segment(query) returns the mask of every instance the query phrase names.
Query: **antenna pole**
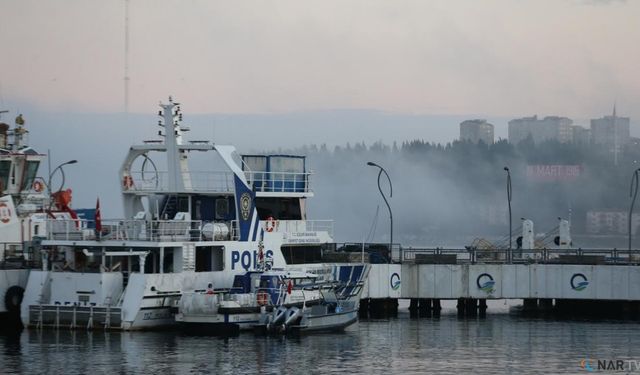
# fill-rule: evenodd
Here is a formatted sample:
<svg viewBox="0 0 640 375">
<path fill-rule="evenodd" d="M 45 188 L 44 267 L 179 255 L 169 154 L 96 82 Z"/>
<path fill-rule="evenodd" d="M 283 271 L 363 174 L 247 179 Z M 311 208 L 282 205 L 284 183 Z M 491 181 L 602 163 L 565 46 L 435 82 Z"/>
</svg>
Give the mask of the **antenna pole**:
<svg viewBox="0 0 640 375">
<path fill-rule="evenodd" d="M 124 43 L 124 112 L 127 113 L 129 112 L 129 50 L 129 0 L 125 0 L 125 8 Z"/>
</svg>

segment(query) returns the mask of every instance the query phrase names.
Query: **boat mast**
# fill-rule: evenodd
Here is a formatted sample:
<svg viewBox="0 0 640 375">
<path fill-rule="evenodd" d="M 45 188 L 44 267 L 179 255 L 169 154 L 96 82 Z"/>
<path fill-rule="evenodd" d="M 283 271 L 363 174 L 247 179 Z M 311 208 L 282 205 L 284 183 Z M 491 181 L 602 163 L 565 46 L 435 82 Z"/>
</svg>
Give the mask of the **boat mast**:
<svg viewBox="0 0 640 375">
<path fill-rule="evenodd" d="M 182 118 L 180 111 L 179 103 L 174 103 L 169 96 L 169 104 L 160 104 L 161 109 L 160 114 L 163 118 L 159 125 L 165 127 L 165 134 L 164 134 L 167 157 L 168 179 L 168 191 L 176 193 L 185 191 L 185 188 L 190 187 L 190 178 L 186 158 L 182 157 L 185 151 L 179 149 L 182 144 L 182 132 L 189 130 L 180 126 L 180 122 Z"/>
</svg>

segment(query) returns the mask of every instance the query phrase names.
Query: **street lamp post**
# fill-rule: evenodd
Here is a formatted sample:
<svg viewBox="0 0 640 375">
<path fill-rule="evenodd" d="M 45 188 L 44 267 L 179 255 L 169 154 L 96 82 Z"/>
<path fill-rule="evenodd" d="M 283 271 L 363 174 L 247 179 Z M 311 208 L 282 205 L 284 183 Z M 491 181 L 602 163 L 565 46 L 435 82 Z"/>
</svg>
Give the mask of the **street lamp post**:
<svg viewBox="0 0 640 375">
<path fill-rule="evenodd" d="M 390 263 L 392 258 L 393 234 L 393 218 L 392 211 L 390 205 L 381 188 L 380 181 L 381 176 L 383 172 L 387 178 L 390 186 L 390 199 L 392 196 L 392 183 L 390 178 L 388 174 L 384 168 L 377 164 L 372 162 L 367 162 L 367 165 L 372 166 L 379 168 L 379 172 L 377 181 L 379 190 L 388 208 L 390 217 L 390 235 L 389 258 Z"/>
<path fill-rule="evenodd" d="M 49 174 L 48 179 L 47 187 L 50 195 L 53 192 L 51 188 L 51 184 L 53 175 L 55 174 L 57 170 L 61 170 L 60 171 L 62 175 L 62 179 L 60 187 L 58 190 L 61 190 L 64 186 L 65 180 L 65 176 L 63 168 L 62 169 L 63 166 L 77 163 L 77 160 L 74 159 L 66 162 L 59 165 Z"/>
<path fill-rule="evenodd" d="M 640 167 L 634 171 L 631 181 L 630 190 L 630 196 L 632 199 L 628 219 L 628 250 L 631 251 L 632 245 L 632 216 L 635 203 L 638 192 L 640 175 Z"/>
<path fill-rule="evenodd" d="M 510 264 L 512 258 L 512 212 L 511 207 L 512 193 L 511 180 L 510 169 L 505 166 L 504 169 L 507 173 L 507 188 L 506 186 L 507 192 L 508 205 L 509 215 L 509 251 L 507 257 Z"/>
</svg>

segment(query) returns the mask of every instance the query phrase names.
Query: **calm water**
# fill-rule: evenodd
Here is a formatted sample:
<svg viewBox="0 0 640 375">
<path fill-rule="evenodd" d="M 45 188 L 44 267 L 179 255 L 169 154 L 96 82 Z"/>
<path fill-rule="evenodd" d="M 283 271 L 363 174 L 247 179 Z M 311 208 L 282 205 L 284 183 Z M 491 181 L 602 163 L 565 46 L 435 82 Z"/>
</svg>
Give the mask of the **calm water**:
<svg viewBox="0 0 640 375">
<path fill-rule="evenodd" d="M 25 331 L 17 340 L 0 336 L 0 372 L 4 374 L 22 373 L 27 374 L 156 374 L 216 374 L 220 373 L 241 374 L 261 373 L 270 374 L 287 374 L 366 373 L 370 374 L 459 373 L 497 374 L 546 373 L 588 373 L 579 367 L 581 359 L 640 359 L 640 322 L 597 322 L 530 319 L 507 314 L 492 314 L 483 319 L 459 320 L 455 315 L 447 314 L 438 319 L 409 319 L 408 315 L 402 313 L 399 318 L 386 321 L 363 321 L 343 334 L 324 334 L 291 338 L 275 337 L 257 337 L 252 334 L 243 334 L 234 338 L 193 337 L 174 332 L 146 332 L 120 333 L 52 331 L 39 332 Z"/>
</svg>

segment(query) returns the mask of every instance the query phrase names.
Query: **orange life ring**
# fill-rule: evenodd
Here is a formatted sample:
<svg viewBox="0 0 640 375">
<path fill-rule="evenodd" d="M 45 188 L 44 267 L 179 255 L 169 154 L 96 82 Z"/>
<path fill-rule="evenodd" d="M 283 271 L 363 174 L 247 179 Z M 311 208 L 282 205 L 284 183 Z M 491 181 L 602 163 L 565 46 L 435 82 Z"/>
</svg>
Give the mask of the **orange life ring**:
<svg viewBox="0 0 640 375">
<path fill-rule="evenodd" d="M 133 180 L 131 176 L 130 175 L 126 175 L 123 179 L 123 185 L 125 189 L 129 189 L 133 187 Z"/>
<path fill-rule="evenodd" d="M 263 306 L 267 304 L 268 300 L 268 294 L 265 292 L 259 292 L 257 295 L 257 301 L 258 305 Z"/>
<path fill-rule="evenodd" d="M 38 192 L 38 193 L 43 191 L 43 183 L 37 180 L 33 182 L 32 187 L 34 191 Z"/>
<path fill-rule="evenodd" d="M 271 216 L 270 215 L 267 219 L 265 227 L 265 230 L 268 232 L 273 232 L 276 227 L 277 223 L 275 219 Z"/>
</svg>

